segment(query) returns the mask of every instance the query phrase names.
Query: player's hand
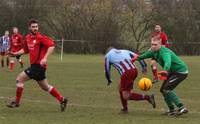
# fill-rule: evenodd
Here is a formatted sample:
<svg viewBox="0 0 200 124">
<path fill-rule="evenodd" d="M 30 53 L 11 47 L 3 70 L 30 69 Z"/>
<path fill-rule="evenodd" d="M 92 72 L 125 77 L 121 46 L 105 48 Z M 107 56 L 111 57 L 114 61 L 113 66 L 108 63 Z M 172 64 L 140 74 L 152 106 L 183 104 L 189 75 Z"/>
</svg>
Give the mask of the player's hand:
<svg viewBox="0 0 200 124">
<path fill-rule="evenodd" d="M 110 86 L 112 82 L 111 78 L 110 80 L 109 78 L 107 85 L 108 86 Z"/>
<path fill-rule="evenodd" d="M 47 64 L 47 60 L 48 59 L 44 58 L 40 61 L 40 65 L 46 65 Z"/>
<path fill-rule="evenodd" d="M 163 81 L 167 80 L 168 74 L 168 72 L 166 71 L 160 71 L 159 73 L 158 71 L 158 75 L 161 81 L 162 79 Z"/>
<path fill-rule="evenodd" d="M 8 51 L 8 53 L 6 54 L 8 54 L 12 57 L 16 56 L 15 52 L 12 52 Z"/>
</svg>

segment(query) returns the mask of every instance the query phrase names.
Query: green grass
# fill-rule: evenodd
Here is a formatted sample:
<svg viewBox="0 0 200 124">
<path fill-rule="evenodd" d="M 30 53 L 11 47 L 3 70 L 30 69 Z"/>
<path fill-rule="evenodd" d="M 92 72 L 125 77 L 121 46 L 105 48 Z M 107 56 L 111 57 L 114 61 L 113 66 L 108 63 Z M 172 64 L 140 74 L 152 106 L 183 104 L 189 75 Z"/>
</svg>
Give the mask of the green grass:
<svg viewBox="0 0 200 124">
<path fill-rule="evenodd" d="M 46 92 L 42 91 L 34 81 L 30 81 L 26 82 L 22 101 L 20 107 L 16 109 L 10 109 L 5 107 L 5 101 L 15 96 L 15 79 L 18 73 L 22 71 L 17 64 L 15 70 L 12 74 L 6 68 L 4 71 L 0 70 L 0 124 L 128 124 L 132 123 L 137 124 L 189 124 L 197 124 L 200 120 L 200 99 L 199 101 L 200 87 L 199 77 L 200 69 L 200 57 L 196 56 L 190 57 L 181 57 L 189 66 L 189 77 L 177 87 L 176 91 L 190 111 L 188 114 L 177 118 L 173 117 L 162 116 L 161 113 L 168 109 L 167 108 L 159 91 L 161 83 L 154 85 L 150 92 L 142 92 L 137 87 L 137 82 L 141 76 L 140 74 L 136 81 L 135 80 L 134 91 L 142 93 L 153 93 L 156 95 L 157 109 L 152 109 L 151 105 L 146 102 L 129 101 L 129 114 L 123 115 L 118 114 L 121 106 L 117 89 L 117 84 L 119 81 L 119 76 L 117 72 L 113 70 L 112 73 L 113 83 L 109 88 L 106 84 L 106 81 L 104 75 L 104 59 L 102 55 L 64 55 L 63 62 L 61 62 L 58 55 L 54 55 L 49 58 L 49 67 L 47 72 L 47 76 L 51 84 L 55 86 L 61 93 L 69 98 L 69 105 L 65 113 L 61 113 L 59 110 L 59 105 L 55 99 Z M 29 64 L 27 56 L 24 56 L 26 68 Z M 149 78 L 151 74 L 149 70 Z"/>
</svg>

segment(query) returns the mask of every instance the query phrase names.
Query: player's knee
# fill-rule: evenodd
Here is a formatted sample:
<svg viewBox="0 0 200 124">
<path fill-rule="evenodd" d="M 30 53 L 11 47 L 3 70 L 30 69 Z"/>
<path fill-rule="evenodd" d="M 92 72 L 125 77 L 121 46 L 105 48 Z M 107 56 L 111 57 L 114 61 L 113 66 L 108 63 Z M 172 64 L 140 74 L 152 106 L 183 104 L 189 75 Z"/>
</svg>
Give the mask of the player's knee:
<svg viewBox="0 0 200 124">
<path fill-rule="evenodd" d="M 160 91 L 164 96 L 170 92 L 170 90 L 165 89 L 161 89 Z"/>
<path fill-rule="evenodd" d="M 15 63 L 14 60 L 11 60 L 10 63 Z"/>
<path fill-rule="evenodd" d="M 48 85 L 44 85 L 40 87 L 45 91 L 46 91 L 50 92 L 53 87 L 54 86 Z"/>
<path fill-rule="evenodd" d="M 124 94 L 123 92 L 123 99 L 128 100 L 129 100 L 129 96 L 130 94 L 125 92 Z"/>
<path fill-rule="evenodd" d="M 24 87 L 24 83 L 21 81 L 20 80 L 16 80 L 16 86 L 19 87 Z"/>
</svg>

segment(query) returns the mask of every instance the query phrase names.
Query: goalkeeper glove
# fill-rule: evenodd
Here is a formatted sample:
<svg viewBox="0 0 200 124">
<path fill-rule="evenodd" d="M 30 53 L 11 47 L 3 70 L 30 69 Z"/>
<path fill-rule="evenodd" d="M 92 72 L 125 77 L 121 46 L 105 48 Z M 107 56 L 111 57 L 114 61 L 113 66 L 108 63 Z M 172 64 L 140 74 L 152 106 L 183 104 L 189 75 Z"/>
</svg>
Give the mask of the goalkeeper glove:
<svg viewBox="0 0 200 124">
<path fill-rule="evenodd" d="M 161 81 L 162 79 L 163 81 L 167 80 L 168 74 L 168 72 L 166 71 L 160 71 L 159 73 L 158 71 L 158 75 Z"/>
</svg>

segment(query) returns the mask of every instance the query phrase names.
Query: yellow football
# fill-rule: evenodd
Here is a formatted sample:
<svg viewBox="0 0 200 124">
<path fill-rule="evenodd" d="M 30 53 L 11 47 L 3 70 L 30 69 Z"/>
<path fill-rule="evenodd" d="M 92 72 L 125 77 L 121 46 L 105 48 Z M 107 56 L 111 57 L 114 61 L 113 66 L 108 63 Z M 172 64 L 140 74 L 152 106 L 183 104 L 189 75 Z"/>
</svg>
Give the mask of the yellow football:
<svg viewBox="0 0 200 124">
<path fill-rule="evenodd" d="M 138 86 L 141 90 L 146 91 L 150 90 L 152 87 L 152 81 L 148 78 L 143 78 L 139 80 Z"/>
</svg>

